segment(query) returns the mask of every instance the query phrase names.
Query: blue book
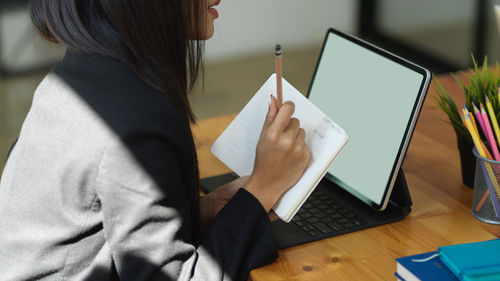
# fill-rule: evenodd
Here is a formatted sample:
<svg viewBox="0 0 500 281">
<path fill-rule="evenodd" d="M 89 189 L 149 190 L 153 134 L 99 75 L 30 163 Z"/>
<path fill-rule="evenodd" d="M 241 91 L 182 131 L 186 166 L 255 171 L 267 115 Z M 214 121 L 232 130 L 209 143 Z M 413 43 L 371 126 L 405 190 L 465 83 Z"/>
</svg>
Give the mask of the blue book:
<svg viewBox="0 0 500 281">
<path fill-rule="evenodd" d="M 458 279 L 454 275 L 436 255 L 437 251 L 425 253 L 415 255 L 398 258 L 396 258 L 397 264 L 397 271 L 394 275 L 399 279 L 405 281 L 457 281 Z M 421 260 L 432 256 L 436 256 L 428 261 L 421 262 L 417 262 L 413 260 Z"/>
<path fill-rule="evenodd" d="M 438 247 L 439 257 L 455 275 L 459 280 L 470 281 L 487 281 L 500 280 L 500 239 L 494 239 L 494 240 Z"/>
</svg>

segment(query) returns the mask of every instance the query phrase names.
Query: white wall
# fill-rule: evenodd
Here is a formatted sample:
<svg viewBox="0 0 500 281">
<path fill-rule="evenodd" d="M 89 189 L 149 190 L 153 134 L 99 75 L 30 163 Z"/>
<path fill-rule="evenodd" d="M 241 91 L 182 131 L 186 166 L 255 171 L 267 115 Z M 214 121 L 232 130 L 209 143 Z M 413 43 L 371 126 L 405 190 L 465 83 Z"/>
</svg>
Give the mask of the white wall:
<svg viewBox="0 0 500 281">
<path fill-rule="evenodd" d="M 222 0 L 218 7 L 220 16 L 215 23 L 216 30 L 213 38 L 206 43 L 206 59 L 210 61 L 266 51 L 273 53 L 274 45 L 278 43 L 282 44 L 284 50 L 321 43 L 328 27 L 334 27 L 352 33 L 356 32 L 357 24 L 357 9 L 358 1 L 349 0 L 244 0 Z"/>
</svg>

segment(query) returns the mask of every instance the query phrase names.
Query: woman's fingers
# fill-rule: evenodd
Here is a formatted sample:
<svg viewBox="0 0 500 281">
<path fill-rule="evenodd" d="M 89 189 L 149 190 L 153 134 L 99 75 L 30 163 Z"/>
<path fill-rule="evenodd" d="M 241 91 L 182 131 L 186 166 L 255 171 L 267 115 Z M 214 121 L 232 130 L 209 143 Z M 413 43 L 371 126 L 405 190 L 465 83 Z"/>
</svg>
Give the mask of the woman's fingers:
<svg viewBox="0 0 500 281">
<path fill-rule="evenodd" d="M 274 131 L 279 132 L 283 132 L 286 127 L 288 124 L 290 119 L 294 112 L 295 108 L 295 107 L 294 103 L 288 101 L 283 104 L 280 108 L 271 124 L 269 128 Z"/>
<path fill-rule="evenodd" d="M 275 97 L 271 95 L 270 98 L 270 102 L 268 112 L 266 116 L 266 117 L 264 125 L 264 129 L 267 129 L 271 124 L 274 120 L 278 112 L 278 108 L 277 101 Z"/>
<path fill-rule="evenodd" d="M 288 136 L 294 140 L 296 138 L 300 128 L 300 123 L 298 119 L 296 118 L 291 118 L 288 123 L 284 131 L 285 134 L 290 135 Z"/>
<path fill-rule="evenodd" d="M 296 141 L 301 145 L 306 145 L 305 140 L 306 134 L 304 129 L 303 128 L 299 128 L 298 131 L 296 138 Z"/>
<path fill-rule="evenodd" d="M 306 167 L 309 165 L 311 154 L 309 149 L 305 141 L 305 135 L 306 137 L 305 130 L 301 127 L 298 131 L 295 143 L 295 153 L 302 156 Z"/>
</svg>

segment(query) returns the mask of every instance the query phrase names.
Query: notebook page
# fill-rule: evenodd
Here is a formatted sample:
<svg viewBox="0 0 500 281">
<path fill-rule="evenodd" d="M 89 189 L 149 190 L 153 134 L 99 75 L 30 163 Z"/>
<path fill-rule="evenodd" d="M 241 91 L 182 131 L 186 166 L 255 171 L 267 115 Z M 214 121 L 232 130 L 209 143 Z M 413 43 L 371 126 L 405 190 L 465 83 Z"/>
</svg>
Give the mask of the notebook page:
<svg viewBox="0 0 500 281">
<path fill-rule="evenodd" d="M 311 163 L 297 183 L 283 195 L 273 208 L 280 218 L 285 221 L 289 221 L 324 175 L 338 152 L 343 146 L 348 138 L 344 130 L 331 120 L 283 78 L 283 100 L 295 102 L 295 111 L 293 116 L 300 120 L 301 127 L 306 131 L 306 142 L 311 152 Z M 211 147 L 211 152 L 239 176 L 250 175 L 253 169 L 256 148 L 269 106 L 271 94 L 276 95 L 276 79 L 274 73 L 265 83 Z"/>
</svg>

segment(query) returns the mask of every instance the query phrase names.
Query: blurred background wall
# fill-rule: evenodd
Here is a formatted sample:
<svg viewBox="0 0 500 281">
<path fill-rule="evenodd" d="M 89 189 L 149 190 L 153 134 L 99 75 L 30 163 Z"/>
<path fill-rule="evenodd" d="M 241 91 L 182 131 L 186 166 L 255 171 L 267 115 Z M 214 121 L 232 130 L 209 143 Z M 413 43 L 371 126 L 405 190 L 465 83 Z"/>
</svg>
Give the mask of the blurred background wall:
<svg viewBox="0 0 500 281">
<path fill-rule="evenodd" d="M 335 27 L 351 33 L 356 32 L 356 26 L 357 2 L 350 0 L 316 0 L 312 1 L 292 0 L 223 0 L 219 10 L 221 17 L 217 20 L 215 36 L 207 42 L 206 52 L 208 61 L 224 60 L 240 56 L 250 55 L 262 52 L 273 52 L 274 44 L 281 43 L 285 49 L 295 49 L 320 44 L 328 27 Z"/>
<path fill-rule="evenodd" d="M 437 57 L 460 66 L 468 66 L 471 54 L 477 42 L 479 31 L 485 31 L 485 52 L 495 60 L 498 56 L 498 37 L 493 15 L 493 4 L 500 4 L 499 0 L 320 0 L 309 1 L 289 0 L 223 0 L 219 6 L 220 17 L 216 22 L 216 32 L 214 37 L 206 43 L 206 58 L 209 63 L 250 56 L 272 50 L 273 45 L 278 42 L 282 44 L 286 51 L 320 45 L 327 27 L 335 27 L 381 45 L 388 45 L 383 41 L 387 35 L 416 49 L 423 50 Z M 24 72 L 48 66 L 62 56 L 63 49 L 45 45 L 34 33 L 30 24 L 26 0 L 1 0 L 0 5 L 0 48 L 1 70 L 2 74 Z M 483 21 L 482 26 L 477 26 L 478 19 Z M 367 26 L 376 33 L 366 32 Z M 410 59 L 417 56 L 410 54 Z"/>
<path fill-rule="evenodd" d="M 430 62 L 426 66 L 438 72 L 446 72 L 465 68 L 471 66 L 471 54 L 475 55 L 478 60 L 482 61 L 485 54 L 489 56 L 491 62 L 496 61 L 500 56 L 500 42 L 493 8 L 494 4 L 500 4 L 500 1 L 482 0 L 421 0 L 417 1 L 407 0 L 377 0 L 375 25 L 379 28 L 379 32 L 375 32 L 374 37 L 380 37 L 377 39 L 383 41 L 388 37 L 397 40 L 420 52 L 431 56 L 434 60 L 438 60 L 447 65 L 443 70 Z M 407 56 L 416 58 L 420 54 L 414 53 Z"/>
</svg>

